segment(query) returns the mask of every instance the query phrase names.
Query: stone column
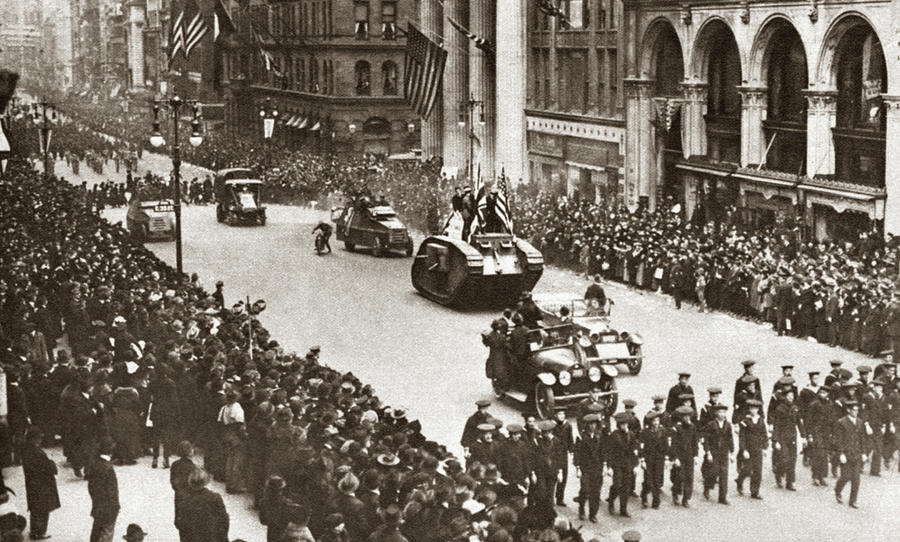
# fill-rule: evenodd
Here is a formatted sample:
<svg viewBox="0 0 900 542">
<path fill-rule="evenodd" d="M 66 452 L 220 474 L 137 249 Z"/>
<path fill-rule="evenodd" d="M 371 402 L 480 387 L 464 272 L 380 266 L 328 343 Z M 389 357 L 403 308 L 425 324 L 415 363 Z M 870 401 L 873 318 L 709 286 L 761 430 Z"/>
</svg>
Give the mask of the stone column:
<svg viewBox="0 0 900 542">
<path fill-rule="evenodd" d="M 473 100 L 483 102 L 484 125 L 480 123 L 481 109 L 476 108 L 473 115 L 475 136 L 479 139 L 474 143 L 474 173 L 477 177 L 479 164 L 482 178 L 487 181 L 494 178 L 496 123 L 496 83 L 495 58 L 472 45 L 470 49 L 469 86 Z M 496 24 L 495 17 L 497 0 L 472 0 L 469 31 L 496 44 Z"/>
<path fill-rule="evenodd" d="M 586 0 L 590 5 L 590 9 L 591 17 L 589 31 L 590 35 L 587 56 L 588 82 L 588 109 L 591 113 L 596 114 L 603 109 L 599 96 L 600 88 L 599 84 L 600 76 L 598 53 L 597 49 L 601 42 L 599 38 L 602 35 L 598 33 L 600 0 Z"/>
<path fill-rule="evenodd" d="M 886 151 L 885 164 L 885 188 L 887 195 L 884 213 L 884 234 L 900 235 L 900 153 L 896 149 L 900 148 L 900 96 L 894 95 L 883 95 L 886 117 Z"/>
<path fill-rule="evenodd" d="M 550 89 L 548 99 L 548 108 L 553 109 L 557 108 L 559 101 L 559 86 L 557 49 L 556 48 L 557 39 L 558 19 L 555 17 L 549 17 L 549 67 L 548 71 L 549 75 Z M 503 21 L 498 12 L 497 22 Z M 498 36 L 501 29 L 502 28 L 498 28 Z M 514 4 L 518 0 L 513 0 Z M 523 24 L 523 27 L 528 25 Z"/>
<path fill-rule="evenodd" d="M 653 114 L 653 107 L 651 96 L 653 81 L 649 79 L 625 79 L 623 83 L 625 88 L 626 100 L 625 180 L 625 204 L 633 209 L 637 206 L 639 196 L 649 196 L 652 202 L 656 189 L 651 186 L 656 180 L 656 152 L 655 131 L 650 122 Z"/>
<path fill-rule="evenodd" d="M 807 149 L 807 174 L 811 179 L 817 175 L 833 175 L 835 171 L 835 155 L 834 142 L 831 129 L 836 125 L 836 91 L 807 90 L 805 94 L 808 100 Z"/>
<path fill-rule="evenodd" d="M 440 88 L 434 106 L 428 118 L 421 121 L 422 160 L 426 160 L 434 156 L 443 156 L 443 95 Z M 425 1 L 420 3 L 420 20 L 424 33 L 429 39 L 437 41 L 439 37 L 443 35 L 443 11 L 442 6 L 439 2 Z"/>
<path fill-rule="evenodd" d="M 496 151 L 495 170 L 498 174 L 502 168 L 512 182 L 527 178 L 526 126 L 525 119 L 527 73 L 526 68 L 526 0 L 498 0 L 496 4 L 496 49 L 497 53 L 496 80 Z"/>
<path fill-rule="evenodd" d="M 444 47 L 448 53 L 443 80 L 443 150 L 444 166 L 458 167 L 458 179 L 467 178 L 467 171 L 469 147 L 469 120 L 468 102 L 469 98 L 468 77 L 468 58 L 469 40 L 451 25 L 445 16 L 443 29 Z M 468 26 L 468 2 L 464 0 L 444 0 L 444 14 L 464 26 Z M 461 119 L 465 123 L 460 126 Z"/>
<path fill-rule="evenodd" d="M 766 118 L 767 108 L 767 87 L 740 86 L 738 90 L 741 96 L 742 102 L 741 133 L 741 166 L 746 167 L 751 164 L 758 165 L 764 161 L 767 143 L 765 139 L 762 122 Z"/>
<path fill-rule="evenodd" d="M 708 83 L 700 83 L 686 82 L 681 84 L 684 97 L 681 111 L 682 127 L 682 140 L 684 157 L 689 158 L 693 156 L 706 156 L 707 148 L 705 117 L 707 110 Z"/>
<path fill-rule="evenodd" d="M 130 83 L 132 87 L 143 87 L 145 83 L 144 78 L 144 70 L 143 29 L 145 21 L 144 7 L 145 3 L 140 0 L 130 0 L 126 7 L 128 11 L 128 20 L 129 26 L 128 30 L 127 57 L 128 65 L 131 71 L 131 79 Z"/>
</svg>

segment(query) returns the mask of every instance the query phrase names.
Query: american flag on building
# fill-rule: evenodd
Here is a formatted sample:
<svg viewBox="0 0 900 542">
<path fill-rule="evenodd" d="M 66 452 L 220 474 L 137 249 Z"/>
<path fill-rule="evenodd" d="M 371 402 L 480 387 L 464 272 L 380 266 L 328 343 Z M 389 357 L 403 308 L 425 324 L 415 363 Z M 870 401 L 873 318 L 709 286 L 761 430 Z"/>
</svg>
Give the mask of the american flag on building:
<svg viewBox="0 0 900 542">
<path fill-rule="evenodd" d="M 410 23 L 407 32 L 407 45 L 405 65 L 404 90 L 404 98 L 423 119 L 428 117 L 434 105 L 438 93 L 441 87 L 443 71 L 447 56 L 447 52 L 437 44 L 429 39 Z"/>
<path fill-rule="evenodd" d="M 209 29 L 207 24 L 203 17 L 195 0 L 187 0 L 185 4 L 184 15 L 185 26 L 184 35 L 184 50 L 185 58 L 188 58 L 192 50 L 198 45 Z"/>
</svg>

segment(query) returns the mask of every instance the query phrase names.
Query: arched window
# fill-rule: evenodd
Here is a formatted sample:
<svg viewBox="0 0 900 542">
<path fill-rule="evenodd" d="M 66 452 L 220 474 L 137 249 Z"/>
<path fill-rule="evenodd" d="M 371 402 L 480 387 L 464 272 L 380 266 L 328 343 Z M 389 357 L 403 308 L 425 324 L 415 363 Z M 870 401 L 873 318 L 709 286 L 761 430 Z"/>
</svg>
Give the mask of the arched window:
<svg viewBox="0 0 900 542">
<path fill-rule="evenodd" d="M 882 96 L 887 91 L 887 75 L 884 54 L 878 37 L 868 24 L 859 22 L 840 39 L 835 56 L 837 96 L 836 126 L 833 130 L 836 154 L 835 173 L 840 180 L 880 187 L 884 187 L 885 139 L 886 124 Z"/>
<path fill-rule="evenodd" d="M 355 64 L 356 88 L 356 94 L 366 96 L 371 94 L 371 71 L 369 62 L 361 60 Z"/>
<path fill-rule="evenodd" d="M 392 61 L 387 61 L 382 64 L 383 86 L 383 94 L 389 96 L 398 95 L 398 69 L 396 64 Z"/>
<path fill-rule="evenodd" d="M 771 37 L 768 55 L 767 84 L 768 99 L 767 104 L 767 118 L 764 122 L 764 129 L 769 150 L 766 159 L 766 166 L 770 169 L 802 176 L 806 172 L 807 116 L 807 99 L 803 92 L 808 86 L 808 76 L 805 50 L 800 37 L 796 30 L 787 23 Z"/>
<path fill-rule="evenodd" d="M 737 88 L 741 83 L 742 77 L 740 59 L 736 42 L 731 31 L 723 22 L 713 22 L 705 30 L 711 34 L 707 41 L 708 58 L 707 73 L 708 84 L 706 121 L 707 155 L 711 160 L 738 163 L 740 159 L 741 112 L 741 98 Z"/>
</svg>

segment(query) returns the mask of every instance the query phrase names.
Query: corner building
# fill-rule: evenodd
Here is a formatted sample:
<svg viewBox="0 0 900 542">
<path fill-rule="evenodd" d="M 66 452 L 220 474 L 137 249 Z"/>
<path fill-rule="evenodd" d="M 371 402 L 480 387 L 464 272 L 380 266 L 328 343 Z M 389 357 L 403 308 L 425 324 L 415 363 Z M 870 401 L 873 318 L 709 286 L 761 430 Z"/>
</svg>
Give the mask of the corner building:
<svg viewBox="0 0 900 542">
<path fill-rule="evenodd" d="M 900 79 L 897 44 L 892 21 L 900 20 L 900 1 L 761 3 L 715 0 L 698 5 L 656 0 L 624 0 L 624 31 L 626 35 L 625 114 L 626 120 L 625 193 L 652 208 L 664 201 L 681 203 L 688 220 L 696 213 L 707 219 L 763 226 L 794 221 L 811 238 L 849 239 L 873 229 L 887 233 L 900 234 L 900 154 L 885 151 L 900 148 Z"/>
<path fill-rule="evenodd" d="M 622 19 L 622 0 L 566 0 L 558 3 L 568 22 L 563 26 L 557 17 L 549 16 L 538 8 L 538 2 L 529 3 L 527 15 L 527 39 L 528 77 L 526 115 L 529 179 L 547 189 L 610 205 L 623 204 L 625 197 L 623 174 L 625 139 L 624 102 L 622 92 L 623 59 L 622 54 L 624 33 L 620 31 Z"/>
</svg>

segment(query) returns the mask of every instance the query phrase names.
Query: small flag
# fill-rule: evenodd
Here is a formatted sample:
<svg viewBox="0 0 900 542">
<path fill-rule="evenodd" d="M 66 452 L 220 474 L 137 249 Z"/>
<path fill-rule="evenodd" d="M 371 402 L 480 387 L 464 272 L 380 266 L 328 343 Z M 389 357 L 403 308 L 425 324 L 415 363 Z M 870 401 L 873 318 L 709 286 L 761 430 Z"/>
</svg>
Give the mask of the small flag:
<svg viewBox="0 0 900 542">
<path fill-rule="evenodd" d="M 540 0 L 539 7 L 540 10 L 547 15 L 552 17 L 556 17 L 563 28 L 569 28 L 570 26 L 567 15 L 551 0 Z"/>
<path fill-rule="evenodd" d="M 504 170 L 502 170 L 500 176 L 497 181 L 497 199 L 495 207 L 495 213 L 504 226 L 507 232 L 513 233 L 513 228 L 512 219 L 509 207 L 509 188 Z"/>
<path fill-rule="evenodd" d="M 192 50 L 198 45 L 209 29 L 197 5 L 196 0 L 187 0 L 185 5 L 184 16 L 184 20 L 186 24 L 184 32 L 184 52 L 185 58 L 188 58 Z"/>
<path fill-rule="evenodd" d="M 213 33 L 214 41 L 217 41 L 220 35 L 223 34 L 227 35 L 236 32 L 236 27 L 230 15 L 221 0 L 216 0 L 213 19 Z"/>
<path fill-rule="evenodd" d="M 441 87 L 443 71 L 447 56 L 447 52 L 437 44 L 429 39 L 411 24 L 409 24 L 406 50 L 404 96 L 407 101 L 422 118 L 428 117 L 434 105 L 438 92 Z"/>
<path fill-rule="evenodd" d="M 471 41 L 472 41 L 477 48 L 487 53 L 494 54 L 493 45 L 490 41 L 475 34 L 468 30 L 455 20 L 448 16 L 447 19 L 453 27 L 467 37 Z"/>
</svg>

